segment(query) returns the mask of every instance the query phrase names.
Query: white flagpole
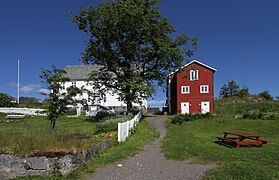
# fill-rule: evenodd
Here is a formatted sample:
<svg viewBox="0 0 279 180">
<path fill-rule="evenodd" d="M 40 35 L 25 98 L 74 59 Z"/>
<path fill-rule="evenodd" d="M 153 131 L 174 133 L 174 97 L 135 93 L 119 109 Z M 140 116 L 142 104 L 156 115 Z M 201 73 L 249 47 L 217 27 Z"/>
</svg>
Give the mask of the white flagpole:
<svg viewBox="0 0 279 180">
<path fill-rule="evenodd" d="M 17 103 L 19 104 L 20 103 L 19 100 L 20 84 L 19 86 L 20 80 L 20 61 L 18 58 L 18 88 L 17 95 L 18 99 L 17 97 Z"/>
</svg>

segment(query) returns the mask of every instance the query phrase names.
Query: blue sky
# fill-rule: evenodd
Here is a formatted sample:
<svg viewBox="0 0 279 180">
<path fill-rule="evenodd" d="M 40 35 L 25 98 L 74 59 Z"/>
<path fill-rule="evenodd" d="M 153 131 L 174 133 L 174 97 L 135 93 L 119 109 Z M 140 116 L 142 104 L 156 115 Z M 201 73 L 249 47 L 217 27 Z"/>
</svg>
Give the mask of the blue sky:
<svg viewBox="0 0 279 180">
<path fill-rule="evenodd" d="M 196 35 L 199 39 L 199 46 L 197 51 L 191 59 L 196 59 L 217 69 L 215 76 L 215 96 L 219 95 L 220 87 L 229 80 L 235 80 L 239 85 L 248 87 L 251 93 L 255 94 L 267 90 L 274 96 L 279 96 L 278 70 L 279 66 L 279 10 L 279 1 L 275 0 L 194 0 L 190 1 L 182 0 L 162 0 L 161 7 L 164 16 L 168 18 L 178 32 L 184 32 L 192 37 Z M 73 65 L 80 64 L 81 54 L 85 47 L 84 42 L 87 38 L 85 34 L 77 29 L 70 21 L 69 11 L 77 15 L 79 7 L 87 7 L 92 4 L 98 4 L 101 0 L 50 0 L 46 1 L 36 0 L 0 0 L 0 63 L 0 92 L 7 93 L 12 96 L 17 97 L 17 58 L 21 63 L 21 90 L 20 95 L 41 98 L 39 91 L 42 90 L 39 76 L 42 68 L 50 68 L 53 63 L 60 69 L 67 65 Z M 165 94 L 160 87 L 157 94 L 151 102 L 151 106 L 161 106 L 165 99 Z"/>
</svg>

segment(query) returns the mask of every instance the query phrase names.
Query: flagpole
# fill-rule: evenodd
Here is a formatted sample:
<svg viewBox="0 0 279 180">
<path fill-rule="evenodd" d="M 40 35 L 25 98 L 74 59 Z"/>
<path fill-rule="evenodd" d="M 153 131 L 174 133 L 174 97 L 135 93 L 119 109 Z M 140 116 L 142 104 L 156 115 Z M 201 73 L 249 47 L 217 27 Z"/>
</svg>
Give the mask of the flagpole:
<svg viewBox="0 0 279 180">
<path fill-rule="evenodd" d="M 20 85 L 19 86 L 20 79 L 20 61 L 18 58 L 18 84 L 17 97 L 17 102 L 19 105 L 19 99 Z"/>
</svg>

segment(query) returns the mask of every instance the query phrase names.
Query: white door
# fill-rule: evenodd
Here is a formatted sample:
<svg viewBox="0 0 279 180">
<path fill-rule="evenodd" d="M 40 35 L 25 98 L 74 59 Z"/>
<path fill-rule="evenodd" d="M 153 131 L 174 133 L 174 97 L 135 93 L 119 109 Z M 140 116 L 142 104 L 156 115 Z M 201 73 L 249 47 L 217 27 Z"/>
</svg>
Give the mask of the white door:
<svg viewBox="0 0 279 180">
<path fill-rule="evenodd" d="M 210 112 L 210 102 L 208 101 L 204 102 L 201 102 L 201 113 L 204 114 Z"/>
<path fill-rule="evenodd" d="M 189 114 L 189 102 L 181 102 L 181 114 Z"/>
</svg>

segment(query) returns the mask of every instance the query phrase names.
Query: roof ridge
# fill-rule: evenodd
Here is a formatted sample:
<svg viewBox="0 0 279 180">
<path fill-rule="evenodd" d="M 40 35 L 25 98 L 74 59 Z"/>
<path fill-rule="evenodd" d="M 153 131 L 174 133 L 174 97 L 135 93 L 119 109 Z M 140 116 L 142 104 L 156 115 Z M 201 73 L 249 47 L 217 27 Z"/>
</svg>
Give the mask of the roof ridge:
<svg viewBox="0 0 279 180">
<path fill-rule="evenodd" d="M 168 76 L 172 74 L 176 73 L 181 69 L 185 68 L 191 64 L 196 62 L 197 63 L 210 69 L 216 72 L 217 70 L 214 68 L 199 61 L 195 59 L 193 59 L 193 60 L 189 62 L 183 66 L 180 67 L 174 71 L 168 74 Z"/>
</svg>

